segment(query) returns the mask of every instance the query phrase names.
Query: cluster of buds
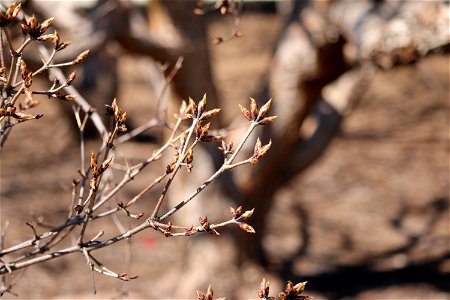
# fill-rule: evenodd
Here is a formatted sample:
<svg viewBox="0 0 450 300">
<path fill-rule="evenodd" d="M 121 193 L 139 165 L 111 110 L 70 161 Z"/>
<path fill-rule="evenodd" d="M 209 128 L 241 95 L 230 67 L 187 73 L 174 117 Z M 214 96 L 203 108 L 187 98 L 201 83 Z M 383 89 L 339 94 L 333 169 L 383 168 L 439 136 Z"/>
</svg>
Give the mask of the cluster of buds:
<svg viewBox="0 0 450 300">
<path fill-rule="evenodd" d="M 19 112 L 16 111 L 16 107 L 9 107 L 5 108 L 0 108 L 0 118 L 7 117 L 12 117 L 16 119 L 20 122 L 22 122 L 34 119 L 38 119 L 42 117 L 43 116 L 42 114 L 34 115 L 26 114 Z"/>
<path fill-rule="evenodd" d="M 239 206 L 239 207 L 235 209 L 232 207 L 230 207 L 230 212 L 233 218 L 241 229 L 249 233 L 255 233 L 255 232 L 254 228 L 245 222 L 246 220 L 252 216 L 254 212 L 254 208 L 250 210 L 243 212 L 242 206 Z"/>
<path fill-rule="evenodd" d="M 313 297 L 301 295 L 305 288 L 307 282 L 301 282 L 295 285 L 289 280 L 284 291 L 279 293 L 278 298 L 281 300 L 309 300 Z M 266 281 L 264 277 L 261 283 L 260 289 L 258 293 L 259 298 L 265 300 L 274 300 L 275 298 L 269 295 L 269 281 Z"/>
<path fill-rule="evenodd" d="M 211 287 L 211 285 L 209 285 L 207 290 L 205 294 L 199 291 L 196 291 L 198 299 L 199 300 L 213 300 L 213 291 Z M 225 298 L 219 298 L 216 300 L 225 300 Z"/>
<path fill-rule="evenodd" d="M 72 42 L 68 41 L 61 42 L 60 37 L 56 30 L 55 31 L 54 33 L 39 36 L 36 40 L 41 41 L 47 42 L 48 41 L 52 42 L 55 50 L 58 51 L 60 51 L 66 48 Z"/>
<path fill-rule="evenodd" d="M 90 161 L 90 165 L 92 172 L 93 177 L 90 182 L 90 186 L 92 190 L 96 190 L 96 189 L 98 185 L 98 181 L 101 175 L 102 174 L 107 170 L 113 158 L 112 156 L 107 159 L 99 166 L 97 159 L 97 158 L 94 152 L 92 152 L 91 155 Z"/>
<path fill-rule="evenodd" d="M 260 158 L 265 155 L 270 148 L 272 143 L 271 139 L 269 142 L 269 143 L 263 146 L 259 138 L 258 138 L 254 148 L 254 152 L 251 158 L 251 163 L 254 165 L 258 164 Z"/>
<path fill-rule="evenodd" d="M 208 123 L 202 126 L 202 121 L 208 120 L 213 117 L 219 113 L 221 109 L 217 108 L 206 111 L 205 110 L 207 100 L 206 99 L 206 93 L 201 100 L 196 104 L 193 99 L 189 98 L 189 105 L 186 107 L 184 117 L 185 119 L 189 119 L 193 118 L 198 120 L 199 122 L 196 123 L 195 133 L 198 140 L 205 142 L 213 142 L 218 141 L 222 139 L 222 137 L 217 135 L 210 135 L 209 132 L 211 124 L 212 123 Z"/>
<path fill-rule="evenodd" d="M 183 146 L 184 141 L 182 141 L 178 147 L 179 151 L 175 152 L 174 156 L 173 156 L 171 161 L 166 167 L 166 174 L 169 174 L 173 172 L 179 162 L 180 154 L 180 150 Z M 192 171 L 193 165 L 193 160 L 194 158 L 193 153 L 193 149 L 190 147 L 187 151 L 183 162 L 187 169 L 188 174 Z"/>
<path fill-rule="evenodd" d="M 225 157 L 234 153 L 233 146 L 233 142 L 229 142 L 228 145 L 223 139 L 220 147 L 217 148 L 221 151 L 222 151 Z"/>
<path fill-rule="evenodd" d="M 163 232 L 164 236 L 167 237 L 171 236 L 172 234 L 172 225 L 171 221 L 168 221 L 167 226 Z"/>
<path fill-rule="evenodd" d="M 258 293 L 259 298 L 265 300 L 274 300 L 274 297 L 269 296 L 270 287 L 269 286 L 269 281 L 266 281 L 265 278 L 263 278 L 260 289 Z"/>
<path fill-rule="evenodd" d="M 221 109 L 220 108 L 216 108 L 208 111 L 205 111 L 206 103 L 206 93 L 200 101 L 199 100 L 198 106 L 191 97 L 190 99 L 189 97 L 189 104 L 186 108 L 187 113 L 188 112 L 185 116 L 186 119 L 189 119 L 194 118 L 203 121 L 209 119 L 213 117 L 219 113 Z"/>
<path fill-rule="evenodd" d="M 22 78 L 24 82 L 24 85 L 27 89 L 28 88 L 32 85 L 32 73 L 27 67 L 26 63 L 22 60 L 21 59 L 20 66 L 20 73 Z"/>
<path fill-rule="evenodd" d="M 203 142 L 214 142 L 218 141 L 222 139 L 222 137 L 218 135 L 209 135 L 209 131 L 211 123 L 210 122 L 202 126 L 201 122 L 198 122 L 196 125 L 196 135 L 197 139 Z"/>
<path fill-rule="evenodd" d="M 13 22 L 20 11 L 21 9 L 21 4 L 16 5 L 15 1 L 14 3 L 11 4 L 6 11 L 7 12 L 2 12 L 0 9 L 0 27 L 4 27 L 8 26 L 11 22 Z"/>
<path fill-rule="evenodd" d="M 76 59 L 74 61 L 75 64 L 79 64 L 88 56 L 90 51 L 88 50 L 86 50 L 84 51 L 78 55 Z"/>
<path fill-rule="evenodd" d="M 105 105 L 106 112 L 112 117 L 114 122 L 115 126 L 117 126 L 119 132 L 126 132 L 127 130 L 125 123 L 127 118 L 127 114 L 124 110 L 120 109 L 117 103 L 116 99 L 114 99 L 111 105 Z"/>
<path fill-rule="evenodd" d="M 74 71 L 70 73 L 66 80 L 66 85 L 69 86 L 71 85 L 75 78 L 77 73 L 75 69 Z"/>
<path fill-rule="evenodd" d="M 305 288 L 307 282 L 301 282 L 297 284 L 294 285 L 291 281 L 288 281 L 284 291 L 280 292 L 278 296 L 280 300 L 309 300 L 313 298 L 309 296 L 307 296 L 301 295 Z"/>
<path fill-rule="evenodd" d="M 216 230 L 215 229 L 210 227 L 210 222 L 209 224 L 208 220 L 206 216 L 204 217 L 200 217 L 199 220 L 200 224 L 205 232 L 207 232 L 213 235 L 220 235 L 220 233 Z"/>
<path fill-rule="evenodd" d="M 173 172 L 174 171 L 179 158 L 179 152 L 176 152 L 173 157 L 171 162 L 166 166 L 166 174 L 169 174 Z"/>
<path fill-rule="evenodd" d="M 246 119 L 252 122 L 254 122 L 258 125 L 264 125 L 270 123 L 275 120 L 278 116 L 273 116 L 265 117 L 270 107 L 271 103 L 271 99 L 267 102 L 260 108 L 258 106 L 255 99 L 254 99 L 250 97 L 250 110 L 240 105 L 239 106 L 241 110 L 241 112 Z"/>
<path fill-rule="evenodd" d="M 32 16 L 29 20 L 23 19 L 21 23 L 22 30 L 25 35 L 29 35 L 32 39 L 36 40 L 45 33 L 45 31 L 49 28 L 55 18 L 52 17 L 46 20 L 40 24 L 34 14 Z"/>
</svg>

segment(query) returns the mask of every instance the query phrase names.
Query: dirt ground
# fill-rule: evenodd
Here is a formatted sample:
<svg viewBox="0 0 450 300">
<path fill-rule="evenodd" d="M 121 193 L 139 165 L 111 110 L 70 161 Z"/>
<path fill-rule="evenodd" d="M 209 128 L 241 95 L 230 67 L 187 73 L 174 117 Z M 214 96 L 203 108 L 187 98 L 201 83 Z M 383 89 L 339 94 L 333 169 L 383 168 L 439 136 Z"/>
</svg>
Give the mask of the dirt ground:
<svg viewBox="0 0 450 300">
<path fill-rule="evenodd" d="M 449 106 L 449 56 L 436 53 L 415 64 L 377 72 L 359 104 L 344 121 L 342 128 L 321 159 L 277 194 L 274 207 L 269 216 L 265 244 L 271 263 L 268 269 L 252 264 L 238 265 L 233 259 L 234 249 L 230 238 L 200 237 L 189 241 L 183 238 L 167 239 L 152 230 L 141 233 L 129 243 L 118 243 L 110 249 L 97 251 L 102 262 L 115 270 L 138 274 L 140 278 L 126 283 L 94 274 L 97 296 L 93 296 L 92 276 L 81 253 L 70 255 L 20 271 L 10 280 L 18 282 L 12 290 L 20 296 L 5 294 L 4 299 L 117 298 L 123 296 L 133 299 L 182 299 L 195 297 L 195 290 L 206 290 L 208 283 L 213 284 L 215 295 L 235 299 L 256 299 L 262 277 L 269 279 L 275 292 L 288 280 L 309 282 L 305 294 L 321 299 L 450 299 L 449 275 L 450 267 L 449 236 Z M 1 227 L 9 220 L 6 238 L 7 246 L 32 237 L 32 232 L 25 222 L 35 222 L 38 217 L 50 226 L 63 222 L 71 201 L 71 182 L 79 167 L 79 151 L 70 134 L 70 127 L 57 108 L 61 104 L 44 101 L 37 109 L 46 115 L 40 120 L 19 126 L 13 132 L 1 157 Z M 246 103 L 248 96 L 258 95 L 270 66 L 270 60 L 282 23 L 278 16 L 253 13 L 243 15 L 241 29 L 244 37 L 216 46 L 211 46 L 214 76 L 220 94 L 226 101 L 224 108 L 226 115 L 238 114 L 237 103 Z M 152 115 L 151 94 L 146 81 L 135 79 L 145 76 L 145 68 L 123 67 L 131 73 L 121 82 L 119 98 L 138 123 Z M 145 158 L 155 146 L 130 143 L 120 150 L 134 161 Z M 209 31 L 212 37 L 230 29 L 230 23 L 214 19 Z M 140 190 L 146 183 L 146 179 L 138 179 L 119 196 L 126 199 Z M 98 225 L 113 232 L 119 232 L 115 225 L 106 222 Z M 124 65 L 129 66 L 136 62 L 136 58 L 124 56 Z M 131 251 L 131 269 L 124 258 L 126 251 Z M 144 210 L 150 206 L 145 203 L 137 207 Z"/>
</svg>

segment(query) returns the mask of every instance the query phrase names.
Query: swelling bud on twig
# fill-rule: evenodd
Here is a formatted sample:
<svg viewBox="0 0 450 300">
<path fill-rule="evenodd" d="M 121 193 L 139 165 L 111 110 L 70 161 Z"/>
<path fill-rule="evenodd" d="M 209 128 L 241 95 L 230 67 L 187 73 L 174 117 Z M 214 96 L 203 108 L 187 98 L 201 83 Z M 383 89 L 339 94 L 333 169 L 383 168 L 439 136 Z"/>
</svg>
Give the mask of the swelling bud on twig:
<svg viewBox="0 0 450 300">
<path fill-rule="evenodd" d="M 80 53 L 74 61 L 75 64 L 79 64 L 80 63 L 88 56 L 90 51 L 88 50 L 83 51 L 81 54 Z"/>
<path fill-rule="evenodd" d="M 211 286 L 212 285 L 209 285 L 207 290 L 205 294 L 204 294 L 200 291 L 196 291 L 198 299 L 199 300 L 213 300 L 213 290 Z M 227 298 L 218 298 L 215 300 L 224 300 Z"/>
<path fill-rule="evenodd" d="M 249 121 L 254 122 L 258 125 L 263 125 L 267 124 L 271 122 L 277 118 L 277 116 L 275 116 L 265 117 L 270 107 L 271 103 L 271 99 L 266 102 L 261 108 L 259 108 L 255 99 L 250 97 L 250 110 L 246 108 L 239 104 L 240 109 L 243 116 Z"/>
<path fill-rule="evenodd" d="M 21 4 L 18 4 L 17 7 L 15 2 L 10 5 L 5 13 L 4 14 L 1 10 L 0 13 L 0 27 L 4 27 L 9 25 L 12 21 L 13 22 L 20 11 L 21 9 Z"/>
<path fill-rule="evenodd" d="M 269 143 L 263 146 L 262 147 L 261 140 L 258 138 L 254 148 L 254 153 L 251 159 L 252 164 L 257 164 L 259 159 L 266 154 L 269 149 L 270 149 L 272 142 L 270 139 Z"/>
</svg>

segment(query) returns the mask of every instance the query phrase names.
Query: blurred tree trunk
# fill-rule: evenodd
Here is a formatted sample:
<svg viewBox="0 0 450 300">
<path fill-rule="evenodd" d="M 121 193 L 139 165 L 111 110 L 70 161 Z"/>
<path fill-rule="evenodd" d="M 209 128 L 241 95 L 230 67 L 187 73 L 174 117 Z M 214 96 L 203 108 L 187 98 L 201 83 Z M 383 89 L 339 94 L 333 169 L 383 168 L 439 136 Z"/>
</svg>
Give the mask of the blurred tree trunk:
<svg viewBox="0 0 450 300">
<path fill-rule="evenodd" d="M 398 64 L 411 63 L 430 52 L 447 47 L 449 43 L 448 26 L 449 22 L 448 3 L 442 2 L 422 2 L 362 1 L 357 3 L 346 1 L 334 1 L 314 2 L 296 1 L 292 16 L 278 44 L 273 60 L 268 91 L 274 100 L 272 114 L 280 116 L 275 123 L 267 126 L 264 136 L 273 140 L 273 144 L 268 156 L 253 172 L 246 183 L 241 185 L 241 201 L 246 208 L 257 207 L 251 221 L 257 233 L 251 237 L 238 233 L 238 243 L 242 259 L 253 259 L 267 264 L 267 258 L 264 252 L 263 241 L 267 214 L 272 206 L 275 193 L 320 157 L 339 128 L 341 121 L 364 92 L 366 86 L 376 68 L 391 68 Z M 312 121 L 313 126 L 305 126 L 308 119 Z"/>
</svg>

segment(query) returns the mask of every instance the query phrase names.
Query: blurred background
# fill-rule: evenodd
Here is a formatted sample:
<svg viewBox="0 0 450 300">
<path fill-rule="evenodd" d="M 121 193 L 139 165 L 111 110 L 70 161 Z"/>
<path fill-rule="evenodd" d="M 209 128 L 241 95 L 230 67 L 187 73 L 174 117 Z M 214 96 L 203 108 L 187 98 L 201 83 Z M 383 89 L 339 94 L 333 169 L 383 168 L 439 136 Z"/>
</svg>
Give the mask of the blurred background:
<svg viewBox="0 0 450 300">
<path fill-rule="evenodd" d="M 377 1 L 24 1 L 23 6 L 28 13 L 35 12 L 40 21 L 54 15 L 54 24 L 63 39 L 73 41 L 61 61 L 90 48 L 90 56 L 78 69 L 76 84 L 82 96 L 100 110 L 115 97 L 128 113 L 132 129 L 156 116 L 163 102 L 170 114 L 181 100 L 191 97 L 198 101 L 206 92 L 209 108 L 222 107 L 221 118 L 212 126 L 230 129 L 225 139 L 238 141 L 243 121 L 237 104 L 248 106 L 248 97 L 254 97 L 261 103 L 273 98 L 270 114 L 278 115 L 277 121 L 258 133 L 266 144 L 272 138 L 273 147 L 257 166 L 241 168 L 217 181 L 181 212 L 175 222 L 196 225 L 200 216 L 207 215 L 209 220 L 218 221 L 229 219 L 228 206 L 256 209 L 249 222 L 257 232 L 249 235 L 233 227 L 225 229 L 220 237 L 200 235 L 189 238 L 166 238 L 155 231 L 144 231 L 131 240 L 97 252 L 102 262 L 114 271 L 139 275 L 138 279 L 126 283 L 94 274 L 97 296 L 93 295 L 92 275 L 82 255 L 70 255 L 20 271 L 11 280 L 17 283 L 12 290 L 22 298 L 80 298 L 193 299 L 197 290 L 205 290 L 211 284 L 217 297 L 232 299 L 256 299 L 262 278 L 270 281 L 273 296 L 282 289 L 287 281 L 309 281 L 305 293 L 319 299 L 446 299 L 450 298 L 449 203 L 449 4 L 445 1 L 415 2 Z M 71 202 L 71 184 L 79 167 L 79 150 L 70 104 L 52 103 L 43 99 L 35 110 L 46 115 L 42 119 L 19 126 L 10 137 L 1 157 L 1 224 L 10 221 L 5 243 L 10 246 L 32 236 L 25 223 L 39 220 L 41 232 L 64 222 Z M 212 146 L 197 155 L 193 174 L 177 180 L 170 196 L 175 204 L 193 190 L 221 164 Z M 131 162 L 137 163 L 151 155 L 162 132 L 149 130 L 146 138 L 133 140 L 119 146 L 118 151 Z M 127 201 L 143 189 L 172 158 L 168 158 L 127 186 L 114 201 Z M 152 192 L 136 206 L 135 211 L 150 212 L 161 189 Z M 179 57 L 184 57 L 183 65 L 166 91 L 166 79 Z M 103 221 L 97 226 L 112 235 L 121 232 L 112 222 Z M 99 144 L 93 129 L 87 146 L 88 152 Z M 135 223 L 123 217 L 122 223 L 131 228 Z M 246 151 L 251 155 L 253 144 Z M 5 299 L 18 297 L 6 294 Z"/>
</svg>

